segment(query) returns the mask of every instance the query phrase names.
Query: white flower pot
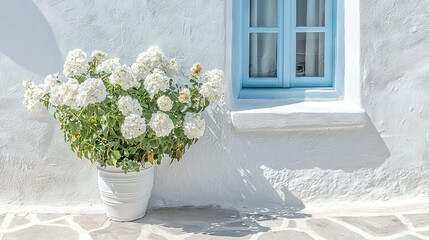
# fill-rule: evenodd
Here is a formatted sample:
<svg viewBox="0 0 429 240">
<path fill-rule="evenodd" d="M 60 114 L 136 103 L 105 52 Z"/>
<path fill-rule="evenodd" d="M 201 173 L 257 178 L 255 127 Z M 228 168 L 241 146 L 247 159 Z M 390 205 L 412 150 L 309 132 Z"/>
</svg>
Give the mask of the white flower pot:
<svg viewBox="0 0 429 240">
<path fill-rule="evenodd" d="M 144 168 L 141 168 L 139 172 L 129 172 L 124 174 L 121 168 L 110 167 L 104 168 L 97 165 L 98 173 L 98 183 L 101 196 L 107 216 L 111 219 L 117 221 L 130 221 L 142 218 L 145 214 L 153 186 L 154 178 L 154 167 L 152 166 Z"/>
</svg>

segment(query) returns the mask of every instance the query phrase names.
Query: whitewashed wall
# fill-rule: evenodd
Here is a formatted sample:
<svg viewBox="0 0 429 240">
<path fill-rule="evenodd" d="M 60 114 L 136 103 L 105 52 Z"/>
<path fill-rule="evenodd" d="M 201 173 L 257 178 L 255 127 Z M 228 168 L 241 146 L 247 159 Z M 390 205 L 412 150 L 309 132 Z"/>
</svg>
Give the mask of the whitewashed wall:
<svg viewBox="0 0 429 240">
<path fill-rule="evenodd" d="M 213 110 L 205 115 L 208 125 L 205 137 L 187 153 L 182 161 L 158 167 L 155 185 L 151 201 L 152 206 L 206 205 L 211 204 L 236 207 L 302 206 L 308 203 L 328 201 L 386 200 L 404 198 L 426 197 L 429 193 L 429 49 L 429 0 L 394 1 L 390 0 L 361 0 L 361 79 L 360 88 L 362 108 L 367 111 L 369 122 L 361 129 L 339 130 L 296 131 L 278 133 L 235 133 L 229 120 L 228 107 Z M 196 59 L 208 68 L 227 68 L 228 20 L 230 0 L 139 0 L 121 1 L 1 0 L 0 6 L 0 205 L 9 207 L 18 205 L 60 207 L 100 205 L 96 181 L 96 170 L 87 161 L 77 159 L 63 140 L 59 127 L 48 114 L 38 117 L 31 116 L 22 105 L 22 80 L 29 78 L 41 83 L 45 74 L 60 71 L 63 59 L 69 49 L 80 48 L 88 52 L 94 49 L 102 49 L 131 63 L 139 53 L 152 45 L 159 45 L 169 57 L 178 57 L 184 73 Z"/>
</svg>

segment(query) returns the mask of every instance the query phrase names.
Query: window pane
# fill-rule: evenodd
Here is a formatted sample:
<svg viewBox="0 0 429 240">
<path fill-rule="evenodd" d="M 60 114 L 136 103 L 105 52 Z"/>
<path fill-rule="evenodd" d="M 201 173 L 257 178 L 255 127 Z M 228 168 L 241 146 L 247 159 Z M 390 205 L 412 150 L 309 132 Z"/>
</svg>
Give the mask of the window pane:
<svg viewBox="0 0 429 240">
<path fill-rule="evenodd" d="M 325 0 L 297 0 L 297 10 L 296 8 L 297 13 L 297 17 L 296 22 L 297 22 L 297 26 L 325 26 Z"/>
<path fill-rule="evenodd" d="M 250 33 L 250 50 L 249 75 L 251 78 L 264 77 L 277 77 L 277 33 Z"/>
<path fill-rule="evenodd" d="M 278 0 L 250 0 L 250 27 L 277 27 L 278 23 Z"/>
<path fill-rule="evenodd" d="M 324 77 L 324 59 L 325 53 L 324 49 L 325 41 L 325 34 L 323 33 L 311 32 L 313 33 L 297 33 L 296 40 L 296 77 Z"/>
</svg>

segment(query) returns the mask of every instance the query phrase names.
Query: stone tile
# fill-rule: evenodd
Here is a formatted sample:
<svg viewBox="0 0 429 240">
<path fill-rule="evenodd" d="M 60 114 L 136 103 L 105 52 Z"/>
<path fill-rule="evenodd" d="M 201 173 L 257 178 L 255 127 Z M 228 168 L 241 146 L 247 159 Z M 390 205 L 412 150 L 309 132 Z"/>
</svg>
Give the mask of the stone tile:
<svg viewBox="0 0 429 240">
<path fill-rule="evenodd" d="M 217 224 L 239 220 L 241 220 L 239 212 L 235 210 L 224 209 L 208 207 L 206 208 L 200 208 L 184 207 L 182 208 L 169 208 L 153 209 L 147 212 L 145 217 L 136 221 L 148 224 L 159 224 L 163 226 L 170 226 L 179 228 L 184 227 L 189 227 L 190 228 L 204 226 L 213 224 Z M 181 221 L 177 221 L 178 218 Z"/>
<path fill-rule="evenodd" d="M 294 220 L 290 220 L 288 224 L 288 228 L 296 228 L 297 226 L 296 221 Z"/>
<path fill-rule="evenodd" d="M 312 240 L 314 239 L 307 234 L 308 233 L 294 231 L 292 230 L 286 230 L 284 231 L 278 231 L 265 233 L 261 235 L 258 239 L 259 240 L 270 240 L 285 239 L 298 240 Z"/>
<path fill-rule="evenodd" d="M 62 213 L 38 213 L 37 216 L 40 221 L 47 221 L 58 218 L 63 217 L 66 215 Z"/>
<path fill-rule="evenodd" d="M 221 236 L 211 235 L 199 234 L 195 234 L 191 236 L 186 238 L 186 240 L 246 240 L 250 239 L 252 235 L 242 236 L 235 237 L 231 236 Z"/>
<path fill-rule="evenodd" d="M 401 222 L 396 216 L 369 216 L 365 217 L 337 217 L 338 219 L 354 226 L 376 237 L 390 236 L 399 233 L 406 231 L 408 229 L 406 225 Z"/>
<path fill-rule="evenodd" d="M 407 235 L 405 236 L 393 239 L 394 240 L 425 240 L 423 239 L 415 236 L 409 235 Z"/>
<path fill-rule="evenodd" d="M 420 234 L 424 236 L 429 236 L 429 231 L 424 231 L 420 232 L 417 232 Z"/>
<path fill-rule="evenodd" d="M 5 217 L 5 215 L 0 214 L 0 226 L 1 226 Z"/>
<path fill-rule="evenodd" d="M 59 219 L 61 220 L 57 220 L 49 223 L 50 224 L 56 224 L 69 225 L 69 223 L 68 223 L 63 219 Z"/>
<path fill-rule="evenodd" d="M 419 228 L 425 227 L 429 227 L 429 213 L 426 213 L 422 214 L 411 214 L 403 215 L 410 221 L 411 221 L 414 227 Z"/>
<path fill-rule="evenodd" d="M 254 221 L 262 226 L 271 228 L 274 227 L 280 227 L 283 222 L 284 218 L 278 217 L 274 217 L 266 215 L 260 214 L 246 214 L 245 219 L 249 219 L 250 221 Z"/>
<path fill-rule="evenodd" d="M 319 235 L 327 240 L 341 240 L 345 239 L 350 240 L 364 240 L 365 238 L 358 234 L 338 224 L 333 222 L 326 219 L 311 219 L 306 221 L 307 225 L 311 227 Z"/>
<path fill-rule="evenodd" d="M 141 223 L 131 222 L 111 222 L 110 226 L 104 229 L 96 230 L 90 233 L 90 237 L 91 236 L 93 240 L 134 240 L 138 238 L 141 233 L 142 229 L 142 225 Z"/>
<path fill-rule="evenodd" d="M 149 235 L 147 240 L 168 240 L 168 239 L 164 237 L 154 233 L 150 233 L 150 235 Z"/>
<path fill-rule="evenodd" d="M 30 221 L 24 216 L 14 216 L 14 217 L 8 227 L 9 228 L 13 228 L 15 227 L 24 225 L 30 223 Z"/>
<path fill-rule="evenodd" d="M 99 228 L 106 222 L 107 218 L 108 217 L 104 214 L 95 214 L 93 215 L 82 215 L 74 216 L 73 218 L 74 222 L 78 224 L 83 228 L 88 231 Z"/>
<path fill-rule="evenodd" d="M 46 240 L 50 239 L 61 240 L 78 240 L 79 238 L 78 233 L 69 228 L 65 227 L 49 226 L 45 226 L 38 225 L 11 233 L 5 234 L 3 240 Z"/>
<path fill-rule="evenodd" d="M 202 207 L 198 208 L 192 207 L 183 207 L 181 208 L 170 208 L 154 209 L 150 210 L 144 218 L 136 221 L 146 224 L 153 225 L 174 235 L 180 235 L 186 233 L 200 233 L 203 235 L 231 237 L 243 237 L 262 230 L 268 230 L 268 228 L 263 227 L 256 223 L 251 221 L 247 221 L 241 218 L 239 212 L 235 210 L 210 207 Z"/>
</svg>

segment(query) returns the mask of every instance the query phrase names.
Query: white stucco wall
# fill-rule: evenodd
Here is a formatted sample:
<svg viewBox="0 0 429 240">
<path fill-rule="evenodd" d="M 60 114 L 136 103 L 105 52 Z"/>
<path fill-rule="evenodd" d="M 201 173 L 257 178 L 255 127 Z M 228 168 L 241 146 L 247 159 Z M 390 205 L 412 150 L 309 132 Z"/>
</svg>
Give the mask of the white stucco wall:
<svg viewBox="0 0 429 240">
<path fill-rule="evenodd" d="M 331 201 L 387 200 L 405 198 L 427 197 L 429 193 L 429 107 L 429 29 L 426 24 L 429 14 L 429 0 L 394 1 L 390 0 L 361 0 L 360 72 L 346 78 L 346 86 L 360 88 L 346 97 L 360 103 L 368 116 L 367 126 L 351 129 L 245 133 L 235 132 L 231 124 L 228 105 L 208 112 L 205 116 L 208 125 L 205 136 L 185 156 L 181 162 L 158 166 L 151 202 L 151 206 L 214 205 L 233 207 L 303 206 L 308 203 Z M 168 56 L 178 58 L 184 72 L 197 60 L 209 69 L 216 67 L 229 69 L 229 0 L 204 1 L 200 0 L 69 1 L 17 0 L 2 0 L 0 7 L 0 205 L 7 206 L 25 205 L 57 207 L 72 206 L 99 206 L 100 202 L 96 181 L 96 169 L 87 161 L 77 159 L 63 140 L 57 124 L 48 114 L 38 117 L 31 116 L 22 105 L 22 80 L 29 78 L 41 83 L 45 74 L 60 71 L 62 60 L 70 48 L 81 48 L 88 52 L 94 49 L 101 49 L 131 63 L 139 53 L 152 45 L 159 45 Z M 359 41 L 354 40 L 347 47 L 359 47 Z M 349 64 L 360 62 L 350 58 L 345 60 Z M 346 24 L 346 32 L 351 28 Z"/>
</svg>

